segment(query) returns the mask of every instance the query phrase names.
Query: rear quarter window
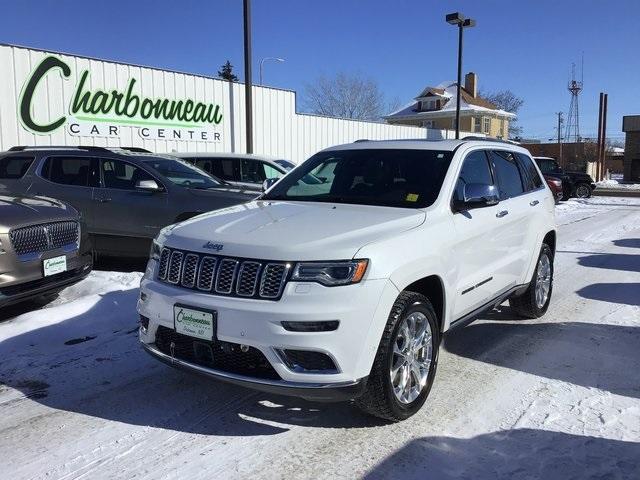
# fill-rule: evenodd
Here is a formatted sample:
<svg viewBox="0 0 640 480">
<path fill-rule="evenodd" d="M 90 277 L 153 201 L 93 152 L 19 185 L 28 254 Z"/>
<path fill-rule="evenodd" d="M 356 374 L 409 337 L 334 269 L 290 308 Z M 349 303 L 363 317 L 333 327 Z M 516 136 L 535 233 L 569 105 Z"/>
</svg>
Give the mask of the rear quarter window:
<svg viewBox="0 0 640 480">
<path fill-rule="evenodd" d="M 35 158 L 36 157 L 18 156 L 8 156 L 6 157 L 0 158 L 0 179 L 19 179 L 23 177 L 29 169 Z"/>
</svg>

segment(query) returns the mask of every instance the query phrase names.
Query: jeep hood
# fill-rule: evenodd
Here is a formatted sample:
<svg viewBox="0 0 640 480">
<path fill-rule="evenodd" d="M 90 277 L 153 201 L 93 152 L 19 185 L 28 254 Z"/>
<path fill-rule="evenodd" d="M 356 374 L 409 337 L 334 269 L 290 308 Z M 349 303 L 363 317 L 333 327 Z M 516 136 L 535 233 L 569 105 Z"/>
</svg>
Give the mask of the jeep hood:
<svg viewBox="0 0 640 480">
<path fill-rule="evenodd" d="M 371 206 L 305 202 L 271 201 L 255 201 L 203 214 L 164 230 L 158 239 L 170 247 L 230 256 L 274 260 L 330 260 L 351 259 L 362 246 L 416 227 L 424 221 L 425 213 L 419 210 Z M 222 250 L 208 249 L 205 244 L 210 247 L 222 245 Z"/>
</svg>

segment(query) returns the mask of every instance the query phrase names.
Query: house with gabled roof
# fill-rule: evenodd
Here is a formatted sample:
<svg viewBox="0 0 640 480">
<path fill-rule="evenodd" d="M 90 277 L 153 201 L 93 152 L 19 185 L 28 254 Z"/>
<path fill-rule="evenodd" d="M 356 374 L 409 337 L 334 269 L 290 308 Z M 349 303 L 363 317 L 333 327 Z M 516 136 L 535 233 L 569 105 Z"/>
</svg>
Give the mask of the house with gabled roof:
<svg viewBox="0 0 640 480">
<path fill-rule="evenodd" d="M 400 109 L 384 117 L 388 123 L 423 127 L 444 130 L 455 130 L 457 82 L 444 82 L 434 87 L 428 86 L 422 90 L 414 100 Z M 464 132 L 478 133 L 497 138 L 508 138 L 509 122 L 516 118 L 515 114 L 502 110 L 496 105 L 478 95 L 478 79 L 475 73 L 471 72 L 466 74 L 464 84 L 461 90 L 460 121 L 460 130 Z"/>
</svg>

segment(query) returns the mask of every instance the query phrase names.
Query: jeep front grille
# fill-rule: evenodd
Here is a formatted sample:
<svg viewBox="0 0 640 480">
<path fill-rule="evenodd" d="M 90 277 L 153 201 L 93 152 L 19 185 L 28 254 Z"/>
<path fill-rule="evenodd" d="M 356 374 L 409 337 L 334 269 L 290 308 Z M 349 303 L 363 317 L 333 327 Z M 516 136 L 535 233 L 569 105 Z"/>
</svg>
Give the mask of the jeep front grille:
<svg viewBox="0 0 640 480">
<path fill-rule="evenodd" d="M 213 256 L 192 252 L 186 252 L 165 247 L 161 250 L 157 277 L 160 281 L 190 289 L 201 291 L 223 296 L 231 296 L 275 300 L 280 299 L 285 284 L 289 275 L 290 267 L 287 263 Z"/>
<path fill-rule="evenodd" d="M 75 221 L 61 221 L 18 228 L 13 230 L 9 234 L 11 243 L 16 254 L 21 255 L 43 252 L 79 243 L 79 223 Z"/>
</svg>

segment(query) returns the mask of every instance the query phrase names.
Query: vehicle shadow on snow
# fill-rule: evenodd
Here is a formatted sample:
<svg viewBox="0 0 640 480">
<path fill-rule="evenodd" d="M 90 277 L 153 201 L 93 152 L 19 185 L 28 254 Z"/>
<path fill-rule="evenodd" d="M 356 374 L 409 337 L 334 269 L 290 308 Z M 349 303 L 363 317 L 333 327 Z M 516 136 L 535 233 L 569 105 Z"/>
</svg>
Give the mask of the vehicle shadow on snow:
<svg viewBox="0 0 640 480">
<path fill-rule="evenodd" d="M 629 238 L 625 239 L 621 239 L 613 240 L 613 244 L 620 247 L 633 248 L 640 248 L 640 238 Z"/>
<path fill-rule="evenodd" d="M 406 480 L 449 479 L 471 479 L 475 480 L 490 479 L 526 479 L 537 478 L 549 480 L 560 479 L 613 478 L 634 478 L 640 468 L 640 444 L 636 443 L 534 429 L 514 429 L 485 434 L 467 439 L 437 436 L 415 439 L 384 460 L 366 474 L 364 478 L 370 480 L 392 478 L 402 478 Z"/>
<path fill-rule="evenodd" d="M 383 423 L 364 414 L 348 403 L 336 404 L 313 403 L 298 399 L 260 393 L 175 370 L 148 356 L 138 344 L 135 307 L 138 289 L 105 293 L 88 310 L 60 322 L 17 335 L 0 342 L 0 402 L 7 386 L 22 392 L 25 397 L 51 408 L 127 424 L 209 435 L 230 436 L 272 435 L 286 432 L 292 426 L 339 428 L 359 428 L 372 427 Z M 55 307 L 26 315 L 57 315 Z"/>
<path fill-rule="evenodd" d="M 624 271 L 631 272 L 640 272 L 640 255 L 612 253 L 598 253 L 578 257 L 578 264 L 585 267 Z"/>
<path fill-rule="evenodd" d="M 640 387 L 635 376 L 627 374 L 640 368 L 640 350 L 637 343 L 640 338 L 640 327 L 574 322 L 552 323 L 508 323 L 504 321 L 476 323 L 450 332 L 444 337 L 443 346 L 449 352 L 459 356 L 551 379 L 555 379 L 589 388 L 594 387 L 616 394 L 640 399 Z M 502 320 L 506 312 L 498 312 L 485 317 L 489 319 Z M 531 355 L 542 349 L 552 351 L 554 355 Z"/>
<path fill-rule="evenodd" d="M 599 283 L 592 284 L 582 288 L 576 292 L 580 296 L 589 299 L 621 304 L 625 304 L 633 306 L 640 306 L 640 283 Z"/>
</svg>

